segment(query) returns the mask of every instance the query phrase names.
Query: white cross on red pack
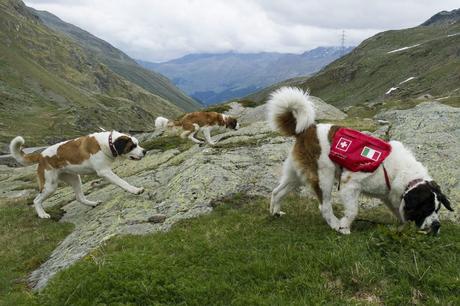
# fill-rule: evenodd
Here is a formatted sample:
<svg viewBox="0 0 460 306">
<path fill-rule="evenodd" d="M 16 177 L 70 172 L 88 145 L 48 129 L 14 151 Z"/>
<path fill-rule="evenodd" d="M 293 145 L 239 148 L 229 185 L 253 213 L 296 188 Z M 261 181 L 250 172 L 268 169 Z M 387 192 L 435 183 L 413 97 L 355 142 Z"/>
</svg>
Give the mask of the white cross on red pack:
<svg viewBox="0 0 460 306">
<path fill-rule="evenodd" d="M 352 142 L 352 141 L 343 137 L 342 136 L 338 142 L 337 141 L 336 149 L 338 149 L 342 151 L 346 152 L 350 146 Z"/>
</svg>

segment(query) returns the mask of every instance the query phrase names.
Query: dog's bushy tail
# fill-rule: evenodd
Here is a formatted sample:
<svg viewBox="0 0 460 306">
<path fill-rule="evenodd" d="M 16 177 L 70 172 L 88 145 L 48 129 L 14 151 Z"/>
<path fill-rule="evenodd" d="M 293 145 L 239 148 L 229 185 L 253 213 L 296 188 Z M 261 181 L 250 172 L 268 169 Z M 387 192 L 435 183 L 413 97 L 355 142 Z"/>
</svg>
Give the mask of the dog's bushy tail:
<svg viewBox="0 0 460 306">
<path fill-rule="evenodd" d="M 302 132 L 315 122 L 315 110 L 313 104 L 309 98 L 309 93 L 295 87 L 283 87 L 271 93 L 267 106 L 267 118 L 271 126 L 274 130 L 278 130 L 283 134 L 289 136 L 294 136 Z"/>
<path fill-rule="evenodd" d="M 18 162 L 25 166 L 34 164 L 39 162 L 41 155 L 40 153 L 35 153 L 27 154 L 23 152 L 22 147 L 23 146 L 25 142 L 23 138 L 24 137 L 18 136 L 11 141 L 10 146 L 10 152 L 13 157 Z"/>
</svg>

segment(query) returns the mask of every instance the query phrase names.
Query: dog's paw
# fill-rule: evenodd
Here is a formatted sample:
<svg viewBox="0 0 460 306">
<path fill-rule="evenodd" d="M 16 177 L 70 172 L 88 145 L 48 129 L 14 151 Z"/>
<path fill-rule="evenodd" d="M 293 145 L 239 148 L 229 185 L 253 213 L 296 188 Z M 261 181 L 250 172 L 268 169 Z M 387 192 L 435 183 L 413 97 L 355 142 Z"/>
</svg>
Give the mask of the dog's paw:
<svg viewBox="0 0 460 306">
<path fill-rule="evenodd" d="M 83 203 L 83 204 L 88 206 L 95 207 L 102 203 L 102 201 L 89 201 L 89 200 Z"/>
<path fill-rule="evenodd" d="M 270 214 L 274 217 L 280 217 L 286 214 L 286 213 L 282 211 L 277 211 L 279 212 L 274 212 Z"/>
<path fill-rule="evenodd" d="M 41 213 L 37 216 L 39 216 L 39 218 L 45 219 L 49 219 L 50 217 L 50 215 L 48 213 L 44 212 L 42 213 Z"/>
<path fill-rule="evenodd" d="M 141 188 L 137 188 L 133 189 L 132 193 L 138 195 L 142 194 L 145 190 L 142 186 Z"/>
<path fill-rule="evenodd" d="M 350 228 L 348 227 L 339 227 L 337 231 L 340 233 L 345 235 L 349 235 L 351 232 L 350 233 Z"/>
</svg>

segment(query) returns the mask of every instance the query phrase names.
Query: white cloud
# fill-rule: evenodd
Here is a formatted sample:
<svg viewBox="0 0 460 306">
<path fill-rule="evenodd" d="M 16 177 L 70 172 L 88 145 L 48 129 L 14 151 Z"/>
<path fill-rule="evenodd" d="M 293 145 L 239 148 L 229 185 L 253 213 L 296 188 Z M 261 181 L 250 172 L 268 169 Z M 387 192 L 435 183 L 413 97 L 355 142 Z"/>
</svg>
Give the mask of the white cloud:
<svg viewBox="0 0 460 306">
<path fill-rule="evenodd" d="M 293 0 L 169 0 L 97 0 L 25 0 L 26 4 L 40 10 L 46 10 L 69 22 L 82 28 L 118 47 L 134 58 L 156 61 L 165 60 L 196 52 L 223 52 L 227 51 L 250 52 L 273 51 L 299 53 L 318 46 L 326 46 L 339 45 L 342 29 L 346 31 L 346 45 L 356 45 L 368 37 L 380 31 L 416 26 L 441 10 L 450 10 L 458 7 L 458 1 L 404 0 L 376 0 L 372 1 L 360 0 L 307 0 L 303 1 Z"/>
</svg>

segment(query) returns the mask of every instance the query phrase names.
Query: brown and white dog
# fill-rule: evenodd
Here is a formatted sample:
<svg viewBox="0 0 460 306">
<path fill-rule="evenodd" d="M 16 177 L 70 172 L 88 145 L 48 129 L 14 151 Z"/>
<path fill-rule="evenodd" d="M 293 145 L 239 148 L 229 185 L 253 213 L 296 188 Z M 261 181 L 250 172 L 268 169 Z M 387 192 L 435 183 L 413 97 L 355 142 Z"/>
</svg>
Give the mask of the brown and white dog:
<svg viewBox="0 0 460 306">
<path fill-rule="evenodd" d="M 182 138 L 188 137 L 191 140 L 196 143 L 203 143 L 203 141 L 196 139 L 195 135 L 201 130 L 207 142 L 211 145 L 215 144 L 211 137 L 211 133 L 212 129 L 220 126 L 236 130 L 239 129 L 239 124 L 236 118 L 215 112 L 191 112 L 174 121 L 170 121 L 163 117 L 158 117 L 155 121 L 155 126 L 158 128 L 164 128 L 174 126 L 181 127 L 184 131 L 181 135 Z"/>
<path fill-rule="evenodd" d="M 10 144 L 10 151 L 13 157 L 20 163 L 24 165 L 38 164 L 37 173 L 40 192 L 33 201 L 36 212 L 40 218 L 47 218 L 51 216 L 45 212 L 42 205 L 43 201 L 53 194 L 57 188 L 59 179 L 71 185 L 76 195 L 76 200 L 85 205 L 95 206 L 101 203 L 100 201 L 89 201 L 82 192 L 80 174 L 90 174 L 95 173 L 101 177 L 133 194 L 141 194 L 145 189 L 134 187 L 116 175 L 111 169 L 111 165 L 117 157 L 125 157 L 134 160 L 141 160 L 147 152 L 138 145 L 138 140 L 131 136 L 114 131 L 96 133 L 52 145 L 40 153 L 25 154 L 22 150 L 24 139 L 20 136 L 13 139 Z"/>
<path fill-rule="evenodd" d="M 344 215 L 340 220 L 335 216 L 332 208 L 331 195 L 335 180 L 340 172 L 338 166 L 328 156 L 334 134 L 340 127 L 329 124 L 315 124 L 315 113 L 313 105 L 309 98 L 308 94 L 297 88 L 285 87 L 273 92 L 267 106 L 269 122 L 273 128 L 288 136 L 296 137 L 296 141 L 287 159 L 284 163 L 283 172 L 279 185 L 273 190 L 269 212 L 273 215 L 282 215 L 280 208 L 280 201 L 294 188 L 308 181 L 319 199 L 321 213 L 330 227 L 343 234 L 349 234 L 351 224 L 357 215 L 358 211 L 358 198 L 361 193 L 381 199 L 401 222 L 414 221 L 420 229 L 427 232 L 438 233 L 440 226 L 438 213 L 443 204 L 448 210 L 453 210 L 448 199 L 442 192 L 438 184 L 432 179 L 427 170 L 401 142 L 395 141 L 389 141 L 392 148 L 391 152 L 384 162 L 390 184 L 387 188 L 384 172 L 382 165 L 373 172 L 352 172 L 344 169 L 339 179 L 341 182 L 340 197 L 345 208 Z"/>
</svg>

